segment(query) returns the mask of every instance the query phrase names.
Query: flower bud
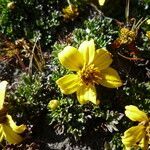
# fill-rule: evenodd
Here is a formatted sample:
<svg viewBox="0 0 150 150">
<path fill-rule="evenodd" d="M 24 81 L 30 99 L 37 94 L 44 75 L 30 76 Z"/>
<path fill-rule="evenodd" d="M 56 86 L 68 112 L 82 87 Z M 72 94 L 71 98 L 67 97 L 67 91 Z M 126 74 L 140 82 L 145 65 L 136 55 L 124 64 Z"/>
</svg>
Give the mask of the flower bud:
<svg viewBox="0 0 150 150">
<path fill-rule="evenodd" d="M 60 104 L 61 103 L 57 100 L 51 100 L 48 104 L 48 108 L 52 109 L 50 110 L 55 110 Z"/>
</svg>

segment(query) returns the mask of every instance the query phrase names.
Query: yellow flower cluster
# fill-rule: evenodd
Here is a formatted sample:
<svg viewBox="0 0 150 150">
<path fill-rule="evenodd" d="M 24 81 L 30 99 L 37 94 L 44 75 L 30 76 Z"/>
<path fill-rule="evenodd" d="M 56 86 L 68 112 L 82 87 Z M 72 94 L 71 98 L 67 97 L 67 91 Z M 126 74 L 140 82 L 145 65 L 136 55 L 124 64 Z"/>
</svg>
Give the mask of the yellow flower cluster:
<svg viewBox="0 0 150 150">
<path fill-rule="evenodd" d="M 126 131 L 125 132 L 123 137 L 122 135 L 122 142 L 125 146 L 126 149 L 129 150 L 132 148 L 138 149 L 138 147 L 142 148 L 142 150 L 148 150 L 148 144 L 150 144 L 150 119 L 146 114 L 146 113 L 140 110 L 135 106 L 134 105 L 130 105 L 125 107 L 125 114 L 130 120 L 134 121 L 139 122 L 139 124 L 130 128 Z"/>
<path fill-rule="evenodd" d="M 84 104 L 90 101 L 95 104 L 98 104 L 96 93 L 95 84 L 99 84 L 109 88 L 114 88 L 121 87 L 122 83 L 117 71 L 110 67 L 112 60 L 111 54 L 107 50 L 103 48 L 95 50 L 94 40 L 84 41 L 77 50 L 75 47 L 69 46 L 65 47 L 63 51 L 61 51 L 58 55 L 59 60 L 63 66 L 70 70 L 74 72 L 74 73 L 66 75 L 62 77 L 56 81 L 62 93 L 67 94 L 71 94 L 75 92 L 77 93 L 77 98 L 80 104 Z M 150 143 L 150 120 L 146 114 L 138 109 L 136 106 L 130 105 L 125 107 L 126 109 L 125 113 L 127 117 L 133 121 L 137 121 L 140 123 L 136 126 L 132 127 L 126 131 L 122 137 L 122 142 L 127 150 L 140 146 L 143 150 L 147 150 L 148 146 Z M 124 27 L 121 31 L 121 35 L 124 39 L 123 43 L 131 42 L 135 37 L 135 33 Z"/>
<path fill-rule="evenodd" d="M 6 81 L 2 81 L 1 83 L 0 81 L 0 142 L 2 142 L 4 138 L 5 139 L 10 143 L 12 144 L 16 144 L 20 143 L 23 139 L 19 134 L 20 134 L 25 131 L 26 127 L 27 126 L 23 125 L 17 126 L 10 115 L 8 115 L 7 110 L 3 105 L 4 105 L 5 94 L 7 82 Z"/>
</svg>

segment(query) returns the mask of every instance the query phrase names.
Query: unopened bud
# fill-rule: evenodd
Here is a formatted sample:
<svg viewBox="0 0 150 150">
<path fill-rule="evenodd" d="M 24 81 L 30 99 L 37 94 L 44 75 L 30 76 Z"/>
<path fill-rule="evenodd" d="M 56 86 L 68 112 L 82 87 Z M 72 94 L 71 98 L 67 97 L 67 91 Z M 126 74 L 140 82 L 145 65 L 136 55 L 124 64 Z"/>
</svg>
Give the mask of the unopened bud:
<svg viewBox="0 0 150 150">
<path fill-rule="evenodd" d="M 48 105 L 48 108 L 52 109 L 50 110 L 55 110 L 60 104 L 61 103 L 57 100 L 51 100 Z"/>
</svg>

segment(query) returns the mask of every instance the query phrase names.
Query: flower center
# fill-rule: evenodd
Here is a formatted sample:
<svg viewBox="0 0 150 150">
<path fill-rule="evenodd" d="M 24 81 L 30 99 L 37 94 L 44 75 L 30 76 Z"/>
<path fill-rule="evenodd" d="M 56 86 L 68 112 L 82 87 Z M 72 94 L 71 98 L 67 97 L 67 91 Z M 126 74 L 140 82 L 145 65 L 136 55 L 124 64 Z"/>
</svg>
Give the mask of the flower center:
<svg viewBox="0 0 150 150">
<path fill-rule="evenodd" d="M 86 85 L 93 84 L 99 84 L 102 79 L 101 74 L 98 68 L 93 66 L 95 65 L 93 63 L 92 65 L 86 66 L 82 69 L 82 72 L 81 70 L 79 74 L 81 79 Z"/>
</svg>

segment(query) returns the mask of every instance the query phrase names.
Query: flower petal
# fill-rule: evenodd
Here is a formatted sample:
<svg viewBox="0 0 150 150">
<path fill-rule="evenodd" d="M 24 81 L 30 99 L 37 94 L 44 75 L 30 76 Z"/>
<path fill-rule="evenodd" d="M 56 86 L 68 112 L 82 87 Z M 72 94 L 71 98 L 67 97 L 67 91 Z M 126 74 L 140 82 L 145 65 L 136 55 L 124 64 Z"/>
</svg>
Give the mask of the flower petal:
<svg viewBox="0 0 150 150">
<path fill-rule="evenodd" d="M 11 127 L 5 124 L 1 125 L 3 126 L 3 130 L 4 136 L 6 139 L 10 144 L 16 144 L 20 143 L 23 139 L 22 137 L 15 132 L 13 131 Z"/>
<path fill-rule="evenodd" d="M 105 69 L 109 67 L 113 60 L 112 61 L 112 57 L 111 53 L 110 53 L 105 49 L 101 48 L 103 49 L 100 49 L 96 50 L 95 57 L 93 62 L 94 66 L 99 68 L 99 70 L 101 70 Z"/>
<path fill-rule="evenodd" d="M 66 46 L 68 47 L 65 47 L 63 51 L 61 51 L 58 55 L 59 60 L 63 66 L 67 68 L 68 69 L 72 70 L 73 71 L 77 71 L 82 69 L 84 61 L 83 63 L 83 60 L 82 55 L 80 53 L 77 49 L 71 46 Z"/>
<path fill-rule="evenodd" d="M 100 6 L 103 6 L 105 2 L 105 0 L 98 0 Z"/>
<path fill-rule="evenodd" d="M 141 122 L 144 121 L 148 121 L 148 117 L 147 117 L 146 113 L 138 109 L 136 106 L 132 105 L 129 105 L 124 108 L 126 109 L 125 113 L 128 118 L 133 121 L 137 121 Z"/>
<path fill-rule="evenodd" d="M 13 131 L 17 133 L 21 133 L 25 131 L 26 130 L 26 126 L 22 124 L 23 125 L 17 126 L 16 124 L 13 120 L 11 116 L 9 115 L 7 115 L 8 123 L 10 127 L 11 127 Z"/>
<path fill-rule="evenodd" d="M 142 150 L 147 150 L 148 148 L 148 140 L 146 136 L 142 138 L 139 144 L 140 148 L 142 148 Z"/>
<path fill-rule="evenodd" d="M 102 70 L 101 71 L 102 79 L 100 83 L 102 85 L 109 88 L 116 88 L 121 86 L 122 84 L 122 82 L 116 70 L 110 67 L 109 68 Z"/>
<path fill-rule="evenodd" d="M 126 147 L 130 147 L 133 146 L 138 142 L 140 142 L 145 135 L 145 127 L 142 125 L 138 125 L 140 126 L 134 126 L 130 128 L 124 132 L 124 136 L 122 136 L 122 142 Z"/>
<path fill-rule="evenodd" d="M 85 41 L 82 43 L 81 44 L 79 47 L 79 51 L 82 55 L 84 60 L 84 64 L 89 64 L 93 62 L 95 55 L 95 47 L 94 40 L 89 40 L 91 41 Z"/>
<path fill-rule="evenodd" d="M 5 96 L 6 87 L 8 82 L 7 81 L 3 81 L 1 82 L 0 83 L 0 109 L 4 108 L 3 107 Z"/>
<path fill-rule="evenodd" d="M 91 85 L 87 86 L 85 84 L 81 86 L 77 91 L 77 97 L 80 104 L 84 104 L 88 102 L 89 101 L 90 101 L 95 104 L 96 104 L 96 99 L 97 95 L 96 97 L 96 91 L 95 86 Z"/>
<path fill-rule="evenodd" d="M 0 142 L 2 142 L 3 138 L 4 138 L 2 125 L 0 125 Z"/>
<path fill-rule="evenodd" d="M 62 93 L 67 94 L 71 94 L 75 92 L 79 88 L 80 84 L 80 77 L 79 79 L 78 75 L 73 74 L 69 74 L 67 75 L 66 75 L 58 79 L 56 82 L 58 85 Z"/>
</svg>

